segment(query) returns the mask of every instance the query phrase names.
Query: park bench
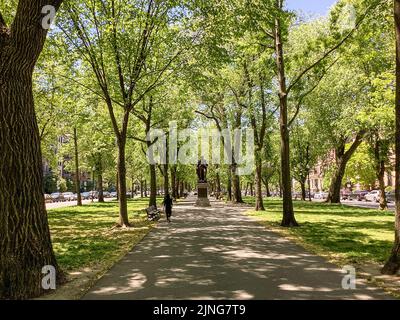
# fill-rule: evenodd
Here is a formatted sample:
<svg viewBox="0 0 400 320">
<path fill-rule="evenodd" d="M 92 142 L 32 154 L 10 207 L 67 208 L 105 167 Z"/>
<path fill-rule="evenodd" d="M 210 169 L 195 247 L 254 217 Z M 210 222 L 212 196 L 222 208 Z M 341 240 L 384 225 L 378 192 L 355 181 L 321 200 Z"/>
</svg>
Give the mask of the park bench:
<svg viewBox="0 0 400 320">
<path fill-rule="evenodd" d="M 147 208 L 146 209 L 147 216 L 149 221 L 158 221 L 161 217 L 161 213 L 154 205 Z"/>
</svg>

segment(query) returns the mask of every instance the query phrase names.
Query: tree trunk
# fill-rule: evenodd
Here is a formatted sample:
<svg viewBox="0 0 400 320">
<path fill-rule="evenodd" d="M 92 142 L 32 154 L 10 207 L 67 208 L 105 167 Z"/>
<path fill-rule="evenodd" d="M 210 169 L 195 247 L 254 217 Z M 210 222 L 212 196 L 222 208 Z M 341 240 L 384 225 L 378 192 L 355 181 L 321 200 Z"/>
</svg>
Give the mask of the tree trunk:
<svg viewBox="0 0 400 320">
<path fill-rule="evenodd" d="M 117 169 L 116 178 L 116 188 L 117 196 L 117 200 L 119 200 L 119 176 L 118 171 Z"/>
<path fill-rule="evenodd" d="M 265 211 L 262 194 L 262 165 L 261 158 L 258 156 L 256 159 L 256 201 L 255 210 L 258 211 Z"/>
<path fill-rule="evenodd" d="M 168 166 L 169 168 L 168 164 L 164 164 L 164 171 L 163 169 L 164 177 L 164 195 L 170 194 L 169 193 L 169 181 Z"/>
<path fill-rule="evenodd" d="M 127 195 L 126 172 L 125 149 L 126 138 L 122 137 L 121 138 L 118 144 L 118 152 L 119 150 L 117 166 L 118 170 L 118 189 L 119 211 L 119 225 L 122 227 L 130 227 L 127 205 Z"/>
<path fill-rule="evenodd" d="M 304 201 L 306 200 L 306 191 L 305 180 L 301 181 L 300 180 L 301 192 L 301 200 Z"/>
<path fill-rule="evenodd" d="M 144 192 L 143 187 L 144 183 L 142 179 L 140 182 L 140 190 L 141 198 L 145 197 L 144 196 Z"/>
<path fill-rule="evenodd" d="M 176 165 L 174 165 L 170 167 L 171 180 L 172 198 L 175 199 L 177 198 L 176 178 Z"/>
<path fill-rule="evenodd" d="M 42 29 L 40 21 L 43 17 L 40 10 L 45 4 L 55 5 L 56 9 L 62 1 L 26 0 L 20 0 L 18 5 L 11 33 L 1 17 L 0 22 L 0 167 L 0 299 L 24 299 L 38 296 L 44 292 L 41 283 L 43 277 L 42 268 L 47 265 L 55 266 L 58 283 L 63 280 L 63 275 L 57 264 L 53 251 L 45 206 L 43 187 L 42 155 L 40 148 L 40 138 L 35 113 L 32 89 L 32 76 L 33 70 L 46 38 L 46 30 Z"/>
<path fill-rule="evenodd" d="M 156 171 L 156 166 L 152 164 L 149 165 L 150 171 L 150 191 L 149 206 L 157 206 L 157 190 Z"/>
<path fill-rule="evenodd" d="M 231 167 L 232 187 L 233 187 L 232 194 L 232 202 L 237 203 L 243 203 L 241 192 L 240 183 L 240 177 L 236 174 L 237 166 L 238 165 L 232 164 Z"/>
<path fill-rule="evenodd" d="M 185 182 L 181 181 L 180 186 L 180 191 L 179 189 L 180 195 L 180 197 L 183 197 L 184 195 L 184 183 Z"/>
<path fill-rule="evenodd" d="M 180 181 L 178 177 L 176 180 L 175 190 L 176 188 L 176 199 L 179 199 L 180 197 L 179 189 Z"/>
<path fill-rule="evenodd" d="M 334 173 L 332 178 L 328 196 L 327 202 L 332 203 L 340 203 L 340 192 L 342 184 L 343 176 L 344 176 L 346 167 L 348 162 L 361 144 L 365 131 L 361 131 L 356 137 L 350 148 L 345 153 L 345 148 L 346 142 L 344 141 L 342 145 L 336 150 L 336 163 L 337 167 Z"/>
<path fill-rule="evenodd" d="M 271 193 L 269 185 L 269 178 L 265 177 L 267 178 L 262 179 L 263 182 L 266 190 L 266 193 L 267 197 L 271 197 Z"/>
<path fill-rule="evenodd" d="M 332 203 L 340 203 L 341 201 L 340 196 L 340 192 L 342 184 L 343 177 L 345 172 L 346 165 L 347 164 L 343 162 L 343 160 L 338 161 L 338 166 L 334 173 L 332 178 L 331 181 L 327 202 Z"/>
<path fill-rule="evenodd" d="M 380 134 L 375 134 L 375 136 L 373 140 L 374 155 L 376 175 L 379 183 L 380 197 L 379 196 L 380 209 L 383 210 L 387 210 L 388 208 L 387 203 L 384 177 L 385 173 L 385 162 L 382 158 L 382 153 L 384 152 L 383 147 L 382 149 L 384 143 L 380 140 L 379 135 Z"/>
<path fill-rule="evenodd" d="M 98 196 L 98 201 L 99 203 L 103 203 L 105 202 L 104 197 L 103 179 L 103 175 L 101 171 L 99 172 L 98 173 L 97 178 L 98 182 L 97 186 Z"/>
<path fill-rule="evenodd" d="M 220 199 L 221 191 L 221 185 L 220 176 L 218 172 L 216 174 L 216 199 Z"/>
<path fill-rule="evenodd" d="M 135 189 L 134 179 L 132 176 L 131 181 L 131 199 L 134 199 Z"/>
<path fill-rule="evenodd" d="M 291 187 L 290 156 L 289 132 L 288 123 L 287 96 L 288 95 L 286 83 L 284 57 L 283 54 L 283 45 L 281 35 L 281 22 L 279 17 L 275 19 L 275 40 L 276 62 L 279 86 L 280 117 L 281 152 L 281 171 L 283 203 L 283 216 L 281 226 L 288 227 L 299 226 L 295 218 L 293 207 Z"/>
<path fill-rule="evenodd" d="M 400 267 L 400 196 L 400 127 L 400 0 L 394 0 L 394 13 L 396 33 L 396 100 L 396 131 L 395 135 L 396 147 L 396 158 L 395 162 L 396 182 L 396 187 L 395 194 L 396 202 L 395 225 L 395 239 L 390 258 L 388 260 L 382 270 L 382 273 L 391 275 L 396 274 Z"/>
<path fill-rule="evenodd" d="M 147 179 L 145 179 L 144 182 L 144 194 L 147 199 L 148 192 L 147 194 Z"/>
<path fill-rule="evenodd" d="M 77 206 L 82 206 L 82 199 L 80 191 L 80 176 L 79 163 L 79 159 L 78 140 L 77 129 L 75 126 L 73 130 L 74 148 L 74 154 L 75 162 L 74 160 L 75 166 L 75 188 L 77 196 Z"/>
<path fill-rule="evenodd" d="M 379 168 L 378 177 L 380 193 L 380 201 L 379 199 L 380 206 L 380 210 L 386 210 L 388 209 L 385 184 L 384 178 L 385 172 L 385 163 L 382 159 L 382 161 L 380 161 Z"/>
<path fill-rule="evenodd" d="M 101 155 L 100 155 L 98 160 L 97 167 L 97 178 L 98 182 L 97 186 L 98 196 L 98 201 L 99 203 L 103 203 L 105 202 L 104 197 L 103 178 L 103 171 Z"/>
</svg>

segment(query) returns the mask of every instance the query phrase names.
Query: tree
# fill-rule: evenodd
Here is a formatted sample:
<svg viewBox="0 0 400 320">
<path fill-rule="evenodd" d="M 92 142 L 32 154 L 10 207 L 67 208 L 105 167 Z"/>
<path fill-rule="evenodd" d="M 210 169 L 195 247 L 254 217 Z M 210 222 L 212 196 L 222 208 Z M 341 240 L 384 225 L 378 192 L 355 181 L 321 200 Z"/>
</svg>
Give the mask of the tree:
<svg viewBox="0 0 400 320">
<path fill-rule="evenodd" d="M 395 193 L 396 204 L 395 221 L 395 239 L 391 254 L 388 260 L 382 270 L 382 274 L 396 274 L 400 267 L 400 187 L 399 189 L 400 183 L 400 0 L 394 0 L 394 16 L 396 36 L 396 100 L 395 98 L 396 128 L 395 138 L 396 144 L 396 160 L 395 164 L 396 176 L 396 185 L 397 187 Z"/>
<path fill-rule="evenodd" d="M 293 15 L 284 9 L 284 1 L 280 0 L 272 1 L 254 1 L 248 2 L 244 10 L 247 14 L 250 26 L 255 33 L 259 33 L 259 43 L 262 43 L 264 48 L 273 50 L 275 59 L 275 72 L 277 76 L 277 81 L 280 115 L 281 151 L 281 181 L 283 197 L 283 216 L 281 225 L 285 227 L 298 226 L 293 209 L 291 186 L 292 184 L 290 168 L 290 149 L 289 128 L 291 123 L 298 113 L 295 113 L 293 119 L 289 119 L 290 102 L 294 92 L 302 87 L 304 80 L 315 74 L 324 74 L 331 58 L 351 37 L 361 24 L 373 6 L 369 6 L 365 13 L 357 20 L 354 27 L 344 32 L 326 36 L 326 32 L 321 33 L 322 35 L 311 41 L 307 41 L 300 51 L 306 51 L 301 62 L 290 58 L 285 49 L 288 44 L 288 35 Z M 297 100 L 298 110 L 301 106 L 302 100 L 313 91 L 314 85 L 310 88 L 305 88 Z M 290 81 L 287 81 L 287 76 L 290 76 Z M 343 5 L 340 1 L 339 7 Z"/>
<path fill-rule="evenodd" d="M 21 299 L 37 296 L 43 292 L 41 285 L 42 273 L 42 268 L 47 265 L 55 266 L 58 281 L 62 281 L 63 277 L 59 269 L 53 252 L 44 201 L 43 184 L 42 157 L 40 147 L 40 136 L 35 115 L 32 85 L 33 70 L 43 48 L 48 30 L 42 27 L 43 14 L 41 9 L 47 5 L 52 5 L 57 10 L 61 4 L 62 0 L 20 0 L 11 24 L 7 24 L 0 7 L 0 78 L 0 188 L 0 298 Z"/>
<path fill-rule="evenodd" d="M 97 0 L 89 3 L 84 2 L 76 3 L 67 0 L 65 7 L 65 19 L 58 24 L 64 35 L 68 40 L 68 45 L 74 47 L 82 56 L 84 60 L 93 71 L 95 85 L 100 90 L 92 90 L 103 99 L 107 106 L 118 146 L 118 161 L 117 159 L 120 226 L 130 226 L 128 217 L 126 193 L 126 147 L 130 116 L 140 102 L 148 94 L 164 80 L 166 75 L 171 75 L 171 65 L 183 50 L 179 39 L 186 38 L 177 26 L 182 22 L 182 10 L 178 7 L 182 4 L 174 1 L 133 0 L 128 2 L 122 1 L 115 1 L 105 2 Z"/>
<path fill-rule="evenodd" d="M 294 178 L 300 183 L 301 189 L 301 200 L 304 201 L 306 200 L 306 183 L 309 176 L 310 171 L 313 165 L 315 165 L 316 159 L 316 145 L 318 145 L 318 141 L 313 140 L 313 135 L 304 124 L 301 123 L 305 121 L 298 120 L 291 129 L 292 139 L 293 142 L 291 150 L 292 154 L 291 159 L 291 164 Z"/>
</svg>

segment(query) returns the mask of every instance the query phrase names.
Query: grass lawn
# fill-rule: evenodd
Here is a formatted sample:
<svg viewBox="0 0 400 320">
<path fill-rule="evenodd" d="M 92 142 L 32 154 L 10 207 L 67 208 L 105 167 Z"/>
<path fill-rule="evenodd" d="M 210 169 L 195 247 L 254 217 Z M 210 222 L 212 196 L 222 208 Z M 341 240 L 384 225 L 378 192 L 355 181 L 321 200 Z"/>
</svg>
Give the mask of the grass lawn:
<svg viewBox="0 0 400 320">
<path fill-rule="evenodd" d="M 120 228 L 112 228 L 118 220 L 118 202 L 94 203 L 89 205 L 60 208 L 48 210 L 49 222 L 54 250 L 59 264 L 63 270 L 68 271 L 89 267 L 109 267 L 143 238 L 150 230 L 154 224 L 147 221 L 146 213 L 142 210 L 148 206 L 148 199 L 136 199 L 128 202 L 129 219 L 133 226 L 133 228 L 124 229 Z"/>
<path fill-rule="evenodd" d="M 248 212 L 251 216 L 255 217 L 263 224 L 301 243 L 304 247 L 339 263 L 361 264 L 370 262 L 377 263 L 382 263 L 388 258 L 394 239 L 394 213 L 375 210 L 351 207 L 343 205 L 294 201 L 295 215 L 301 227 L 288 229 L 280 227 L 282 216 L 282 200 L 265 200 L 266 212 Z M 245 198 L 246 202 L 254 204 L 254 198 Z"/>
</svg>

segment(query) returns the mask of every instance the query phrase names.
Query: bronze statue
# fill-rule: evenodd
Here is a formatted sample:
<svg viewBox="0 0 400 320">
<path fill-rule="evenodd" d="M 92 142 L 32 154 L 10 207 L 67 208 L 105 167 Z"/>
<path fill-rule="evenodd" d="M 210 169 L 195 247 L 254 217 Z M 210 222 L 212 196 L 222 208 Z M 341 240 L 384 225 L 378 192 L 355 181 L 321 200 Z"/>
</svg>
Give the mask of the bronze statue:
<svg viewBox="0 0 400 320">
<path fill-rule="evenodd" d="M 208 165 L 205 160 L 203 156 L 198 162 L 197 167 L 197 171 L 198 181 L 201 182 L 207 182 L 207 177 L 206 179 L 207 173 L 207 169 Z"/>
</svg>

